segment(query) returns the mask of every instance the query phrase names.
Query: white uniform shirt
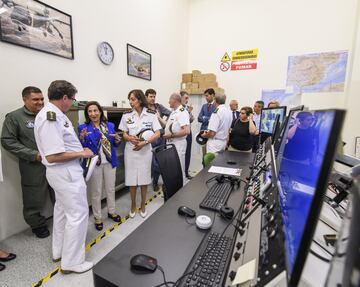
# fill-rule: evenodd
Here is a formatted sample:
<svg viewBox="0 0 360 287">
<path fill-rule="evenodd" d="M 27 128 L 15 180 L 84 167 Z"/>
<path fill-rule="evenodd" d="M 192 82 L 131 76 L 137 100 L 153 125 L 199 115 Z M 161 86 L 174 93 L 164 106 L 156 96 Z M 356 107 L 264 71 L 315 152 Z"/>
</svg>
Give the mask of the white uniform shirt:
<svg viewBox="0 0 360 287">
<path fill-rule="evenodd" d="M 218 108 L 212 113 L 209 121 L 208 130 L 216 132 L 215 138 L 209 138 L 207 142 L 207 151 L 211 153 L 216 153 L 226 149 L 225 148 L 227 143 L 227 141 L 232 122 L 232 112 L 223 104 L 218 106 Z"/>
<path fill-rule="evenodd" d="M 261 112 L 258 116 L 255 112 L 253 115 L 253 120 L 255 124 L 257 130 L 261 129 L 260 128 L 260 124 Z"/>
<path fill-rule="evenodd" d="M 119 125 L 119 129 L 127 133 L 131 136 L 135 136 L 141 131 L 148 128 L 152 129 L 154 132 L 162 128 L 159 122 L 156 114 L 152 111 L 147 109 L 148 108 L 143 108 L 142 112 L 139 116 L 135 109 L 130 112 L 123 114 L 121 121 Z M 130 142 L 128 143 L 133 145 Z"/>
<path fill-rule="evenodd" d="M 172 111 L 167 122 L 165 129 L 165 133 L 171 132 L 174 133 L 175 134 L 181 131 L 181 128 L 187 125 L 190 125 L 190 118 L 189 113 L 181 104 L 176 110 Z M 186 135 L 184 136 L 170 139 L 169 141 L 177 141 L 181 140 L 186 139 Z M 171 130 L 170 132 L 170 125 L 171 126 Z"/>
<path fill-rule="evenodd" d="M 42 158 L 42 162 L 45 166 L 49 166 L 69 164 L 80 164 L 78 160 L 62 163 L 50 163 L 46 160 L 46 156 L 66 152 L 76 152 L 83 151 L 83 148 L 74 130 L 72 123 L 68 118 L 58 107 L 51 103 L 47 103 L 41 111 L 36 115 L 34 131 L 36 143 Z M 52 112 L 56 114 L 56 120 L 48 120 L 47 117 L 48 112 Z"/>
</svg>

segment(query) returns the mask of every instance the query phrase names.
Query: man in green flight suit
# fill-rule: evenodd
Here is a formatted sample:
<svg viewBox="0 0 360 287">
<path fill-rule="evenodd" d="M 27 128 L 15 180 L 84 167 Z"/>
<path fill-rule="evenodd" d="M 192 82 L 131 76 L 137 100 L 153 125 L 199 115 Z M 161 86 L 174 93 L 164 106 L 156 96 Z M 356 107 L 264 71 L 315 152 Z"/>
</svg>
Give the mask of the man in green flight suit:
<svg viewBox="0 0 360 287">
<path fill-rule="evenodd" d="M 23 89 L 22 96 L 24 102 L 24 106 L 6 115 L 2 130 L 1 141 L 2 146 L 8 151 L 16 156 L 19 160 L 19 166 L 21 177 L 21 183 L 23 199 L 23 215 L 26 222 L 32 228 L 32 232 L 39 238 L 44 238 L 49 237 L 50 233 L 46 225 L 46 218 L 40 214 L 45 204 L 48 191 L 50 194 L 50 198 L 54 204 L 54 193 L 52 189 L 49 185 L 46 179 L 46 168 L 41 162 L 41 157 L 38 151 L 34 135 L 34 123 L 36 115 L 44 106 L 44 98 L 40 89 L 31 86 Z"/>
</svg>

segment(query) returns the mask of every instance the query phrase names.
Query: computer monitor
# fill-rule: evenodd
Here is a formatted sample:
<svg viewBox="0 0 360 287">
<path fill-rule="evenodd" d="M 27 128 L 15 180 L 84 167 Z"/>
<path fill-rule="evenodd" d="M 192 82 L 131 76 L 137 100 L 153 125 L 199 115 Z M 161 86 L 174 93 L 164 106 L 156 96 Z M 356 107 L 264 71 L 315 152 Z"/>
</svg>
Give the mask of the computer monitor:
<svg viewBox="0 0 360 287">
<path fill-rule="evenodd" d="M 338 110 L 324 110 L 326 111 L 304 112 L 296 112 L 295 121 L 289 119 L 283 142 L 284 146 L 280 159 L 278 181 L 280 211 L 282 216 L 286 264 L 289 286 L 297 286 L 299 281 L 312 239 L 321 207 L 323 196 L 326 190 L 328 177 L 332 165 L 338 139 L 344 118 L 345 112 Z"/>
<path fill-rule="evenodd" d="M 261 134 L 272 135 L 273 135 L 275 126 L 276 115 L 280 115 L 279 121 L 280 125 L 283 121 L 285 117 L 286 113 L 286 108 L 284 105 L 283 107 L 273 108 L 266 108 L 262 109 L 260 121 L 260 126 L 259 131 Z"/>
<path fill-rule="evenodd" d="M 279 150 L 286 127 L 289 120 L 292 116 L 294 112 L 302 111 L 304 109 L 304 105 L 302 105 L 290 109 L 289 115 L 286 118 L 281 125 L 279 129 L 275 132 L 274 137 L 273 143 L 275 152 L 277 154 Z"/>
<path fill-rule="evenodd" d="M 295 107 L 294 107 L 289 110 L 289 115 L 291 111 L 303 111 L 305 106 L 304 105 L 300 105 Z"/>
</svg>

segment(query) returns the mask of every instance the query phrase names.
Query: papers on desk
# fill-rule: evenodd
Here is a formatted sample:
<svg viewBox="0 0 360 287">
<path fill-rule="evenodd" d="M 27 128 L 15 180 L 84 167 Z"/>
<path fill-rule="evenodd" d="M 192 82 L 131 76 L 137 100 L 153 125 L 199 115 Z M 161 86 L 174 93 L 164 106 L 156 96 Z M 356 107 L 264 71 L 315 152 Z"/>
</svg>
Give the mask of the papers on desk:
<svg viewBox="0 0 360 287">
<path fill-rule="evenodd" d="M 239 267 L 236 273 L 236 275 L 232 283 L 232 286 L 236 286 L 235 285 L 247 283 L 249 281 L 254 279 L 255 278 L 256 264 L 256 259 L 254 259 Z"/>
<path fill-rule="evenodd" d="M 223 167 L 217 166 L 211 166 L 208 172 L 213 173 L 223 174 L 228 175 L 237 176 L 241 176 L 242 169 L 232 168 Z"/>
</svg>

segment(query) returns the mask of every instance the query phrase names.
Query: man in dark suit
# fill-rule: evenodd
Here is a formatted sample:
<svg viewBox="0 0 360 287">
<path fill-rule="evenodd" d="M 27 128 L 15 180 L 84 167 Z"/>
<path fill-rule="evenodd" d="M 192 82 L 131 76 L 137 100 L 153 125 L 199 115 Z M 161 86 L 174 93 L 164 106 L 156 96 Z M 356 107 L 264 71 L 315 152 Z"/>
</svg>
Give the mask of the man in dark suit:
<svg viewBox="0 0 360 287">
<path fill-rule="evenodd" d="M 201 124 L 200 131 L 207 130 L 209 122 L 211 115 L 214 111 L 215 110 L 213 102 L 214 101 L 215 93 L 214 89 L 210 88 L 204 91 L 204 95 L 207 103 L 203 104 L 203 105 L 200 112 L 198 116 L 198 122 L 201 123 Z M 203 145 L 202 147 L 203 157 L 206 153 L 206 145 Z"/>
<path fill-rule="evenodd" d="M 230 105 L 230 109 L 232 113 L 232 121 L 231 128 L 233 128 L 235 122 L 238 118 L 240 114 L 240 112 L 238 110 L 238 102 L 235 100 L 231 100 Z"/>
</svg>

